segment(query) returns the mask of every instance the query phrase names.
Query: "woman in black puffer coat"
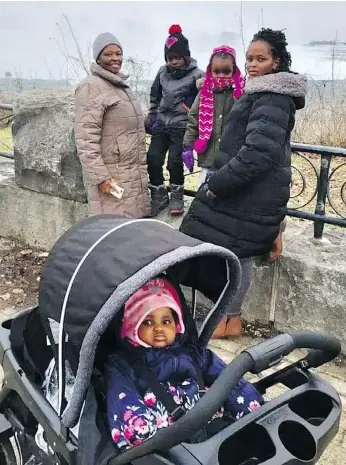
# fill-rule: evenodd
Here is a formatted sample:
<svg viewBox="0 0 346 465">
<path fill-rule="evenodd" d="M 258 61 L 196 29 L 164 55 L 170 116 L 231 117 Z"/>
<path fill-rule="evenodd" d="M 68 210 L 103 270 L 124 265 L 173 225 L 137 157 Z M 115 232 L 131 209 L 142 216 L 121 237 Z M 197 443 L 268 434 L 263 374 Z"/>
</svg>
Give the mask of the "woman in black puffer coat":
<svg viewBox="0 0 346 465">
<path fill-rule="evenodd" d="M 241 334 L 240 315 L 241 306 L 249 288 L 252 276 L 252 257 L 269 253 L 279 233 L 281 222 L 285 219 L 287 205 L 290 195 L 291 171 L 291 153 L 290 144 L 291 132 L 294 128 L 296 111 L 304 107 L 307 88 L 306 76 L 290 72 L 291 58 L 286 48 L 287 44 L 284 33 L 263 28 L 253 39 L 246 53 L 246 67 L 249 78 L 243 96 L 233 105 L 214 165 L 205 182 L 200 188 L 179 230 L 190 236 L 228 248 L 238 256 L 241 262 L 243 274 L 242 284 L 235 301 L 220 322 L 213 337 L 224 337 Z M 226 269 L 215 259 L 207 269 L 198 268 L 195 272 L 205 277 L 205 295 L 215 301 L 217 297 L 210 291 L 217 281 L 221 291 L 226 281 Z M 194 276 L 189 276 L 186 280 L 193 284 Z"/>
</svg>

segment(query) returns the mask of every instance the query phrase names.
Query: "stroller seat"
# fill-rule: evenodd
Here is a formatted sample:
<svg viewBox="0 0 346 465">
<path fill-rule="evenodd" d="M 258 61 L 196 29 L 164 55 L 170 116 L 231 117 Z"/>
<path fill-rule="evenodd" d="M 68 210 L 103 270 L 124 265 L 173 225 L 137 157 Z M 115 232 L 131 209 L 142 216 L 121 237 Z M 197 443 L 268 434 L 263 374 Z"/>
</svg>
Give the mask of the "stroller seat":
<svg viewBox="0 0 346 465">
<path fill-rule="evenodd" d="M 248 349 L 238 356 L 228 365 L 195 407 L 170 426 L 159 431 L 150 439 L 122 453 L 113 444 L 108 429 L 101 367 L 107 348 L 110 324 L 116 324 L 126 299 L 150 279 L 164 272 L 179 285 L 196 290 L 210 298 L 210 294 L 199 272 L 201 261 L 212 262 L 226 279 L 219 295 L 197 334 L 193 315 L 182 294 L 188 334 L 205 348 L 225 308 L 236 294 L 240 279 L 239 260 L 228 250 L 193 239 L 156 220 L 129 220 L 111 215 L 99 215 L 84 220 L 65 233 L 52 249 L 43 270 L 40 286 L 39 306 L 0 325 L 0 360 L 4 370 L 3 386 L 0 392 L 0 465 L 17 465 L 16 454 L 10 454 L 10 445 L 15 442 L 25 465 L 124 465 L 128 463 L 150 465 L 284 465 L 315 464 L 338 430 L 341 411 L 340 398 L 334 389 L 310 370 L 336 357 L 340 351 L 340 342 L 331 336 L 309 333 L 294 333 L 279 336 Z M 224 402 L 228 394 L 248 371 L 258 373 L 274 365 L 294 349 L 302 347 L 313 349 L 305 358 L 257 381 L 256 387 L 263 394 L 272 386 L 281 383 L 287 387 L 288 391 L 218 432 L 208 439 L 196 444 L 189 444 L 190 437 L 203 427 Z M 52 359 L 56 362 L 58 385 L 58 405 L 55 409 L 45 398 L 42 388 L 46 371 Z M 34 441 L 38 426 L 42 426 L 49 449 L 43 452 Z M 66 361 L 68 361 L 75 381 L 70 398 L 66 388 Z M 58 335 L 51 334 L 50 320 L 55 321 L 59 328 Z M 71 431 L 79 423 L 78 439 Z"/>
</svg>

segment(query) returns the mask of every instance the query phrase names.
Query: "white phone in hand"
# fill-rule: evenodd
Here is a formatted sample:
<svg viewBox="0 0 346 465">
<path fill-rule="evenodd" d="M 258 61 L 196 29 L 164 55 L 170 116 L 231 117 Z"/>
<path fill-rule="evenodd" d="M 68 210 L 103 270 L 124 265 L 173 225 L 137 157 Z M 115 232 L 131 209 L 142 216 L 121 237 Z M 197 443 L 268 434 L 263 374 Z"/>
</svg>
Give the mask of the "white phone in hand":
<svg viewBox="0 0 346 465">
<path fill-rule="evenodd" d="M 119 199 L 121 199 L 123 195 L 124 191 L 124 189 L 118 185 L 116 184 L 114 184 L 112 189 L 110 190 L 110 194 Z"/>
</svg>

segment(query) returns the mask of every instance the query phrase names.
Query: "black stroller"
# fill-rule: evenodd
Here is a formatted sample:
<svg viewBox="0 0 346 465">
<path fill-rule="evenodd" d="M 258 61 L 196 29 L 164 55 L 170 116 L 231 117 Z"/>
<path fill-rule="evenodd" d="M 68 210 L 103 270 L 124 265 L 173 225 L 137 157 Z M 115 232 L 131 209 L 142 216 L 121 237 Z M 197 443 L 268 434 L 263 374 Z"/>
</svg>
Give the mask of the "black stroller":
<svg viewBox="0 0 346 465">
<path fill-rule="evenodd" d="M 0 396 L 0 465 L 121 465 L 129 463 L 159 465 L 254 465 L 315 464 L 338 430 L 342 405 L 337 392 L 310 370 L 335 358 L 340 353 L 340 342 L 331 336 L 309 333 L 283 334 L 246 350 L 232 361 L 196 405 L 169 427 L 159 430 L 154 437 L 120 454 L 112 442 L 106 420 L 102 368 L 110 344 L 114 345 L 114 331 L 121 323 L 123 304 L 132 294 L 150 279 L 164 272 L 176 284 L 204 293 L 205 281 L 201 280 L 200 265 L 211 259 L 224 270 L 229 279 L 220 296 L 197 332 L 194 316 L 186 302 L 183 290 L 181 296 L 188 337 L 202 345 L 206 345 L 225 308 L 239 287 L 240 271 L 238 259 L 228 250 L 190 238 L 158 220 L 129 220 L 109 215 L 87 218 L 65 233 L 53 247 L 44 267 L 40 287 L 39 306 L 3 323 L 0 328 L 0 361 L 5 371 Z M 305 358 L 258 381 L 256 386 L 263 395 L 270 386 L 281 383 L 289 389 L 285 393 L 237 421 L 229 424 L 213 436 L 199 443 L 191 443 L 190 438 L 203 428 L 216 411 L 223 405 L 230 391 L 247 372 L 258 373 L 276 364 L 297 347 L 312 349 Z M 56 365 L 57 391 L 57 404 L 53 406 L 46 398 L 43 390 L 47 369 L 52 362 Z M 42 430 L 47 450 L 38 447 L 35 437 L 39 426 Z M 67 394 L 67 372 L 73 373 L 73 394 Z M 78 425 L 78 433 L 71 432 Z"/>
</svg>

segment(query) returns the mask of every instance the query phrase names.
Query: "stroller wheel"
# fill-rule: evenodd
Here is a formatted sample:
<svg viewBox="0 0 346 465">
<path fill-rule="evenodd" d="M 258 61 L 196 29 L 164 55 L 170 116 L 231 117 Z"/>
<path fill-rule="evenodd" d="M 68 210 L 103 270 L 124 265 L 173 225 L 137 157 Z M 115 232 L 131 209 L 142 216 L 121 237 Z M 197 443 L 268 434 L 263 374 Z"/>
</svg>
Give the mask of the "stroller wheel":
<svg viewBox="0 0 346 465">
<path fill-rule="evenodd" d="M 42 465 L 42 462 L 34 456 L 30 456 L 30 454 L 23 455 L 21 446 L 15 435 L 10 438 L 0 438 L 0 465 Z"/>
<path fill-rule="evenodd" d="M 17 459 L 14 447 L 10 439 L 8 438 L 3 438 L 5 439 L 0 439 L 0 461 L 1 465 L 20 465 L 21 462 L 19 458 Z"/>
</svg>

